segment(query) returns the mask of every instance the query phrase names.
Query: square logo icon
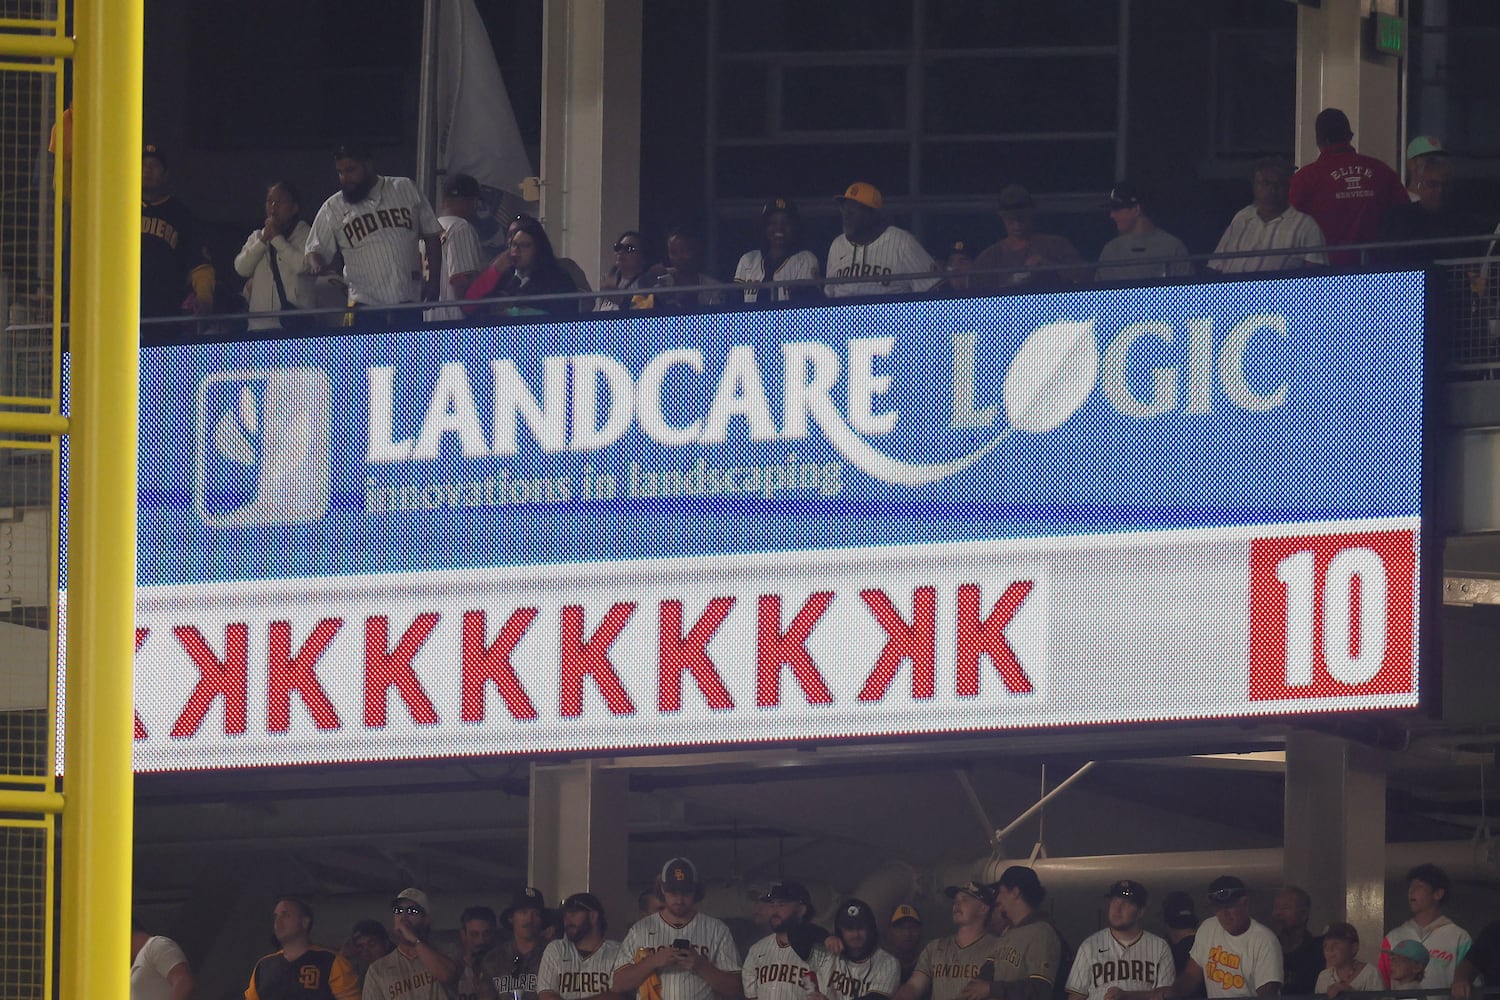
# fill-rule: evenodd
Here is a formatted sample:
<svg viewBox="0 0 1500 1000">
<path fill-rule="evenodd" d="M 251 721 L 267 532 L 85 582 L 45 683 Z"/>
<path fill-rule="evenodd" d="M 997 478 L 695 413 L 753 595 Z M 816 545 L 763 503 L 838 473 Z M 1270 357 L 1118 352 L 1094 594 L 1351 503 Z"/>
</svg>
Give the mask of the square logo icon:
<svg viewBox="0 0 1500 1000">
<path fill-rule="evenodd" d="M 331 385 L 322 369 L 303 367 L 215 372 L 202 379 L 197 388 L 195 505 L 202 522 L 214 527 L 313 523 L 327 514 L 330 488 L 329 446 Z"/>
</svg>

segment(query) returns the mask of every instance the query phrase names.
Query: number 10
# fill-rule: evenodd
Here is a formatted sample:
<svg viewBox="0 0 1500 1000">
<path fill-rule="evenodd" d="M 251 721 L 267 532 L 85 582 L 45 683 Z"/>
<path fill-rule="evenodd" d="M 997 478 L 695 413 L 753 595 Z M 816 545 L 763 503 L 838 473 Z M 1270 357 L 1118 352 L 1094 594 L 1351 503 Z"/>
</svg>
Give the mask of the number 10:
<svg viewBox="0 0 1500 1000">
<path fill-rule="evenodd" d="M 1376 676 L 1384 663 L 1387 641 L 1387 570 L 1381 555 L 1372 549 L 1360 547 L 1342 549 L 1329 560 L 1321 583 L 1322 651 L 1327 670 L 1334 679 L 1348 685 L 1364 684 Z M 1304 687 L 1313 684 L 1318 628 L 1318 584 L 1314 551 L 1298 551 L 1286 557 L 1276 565 L 1276 577 L 1286 588 L 1285 686 Z"/>
</svg>

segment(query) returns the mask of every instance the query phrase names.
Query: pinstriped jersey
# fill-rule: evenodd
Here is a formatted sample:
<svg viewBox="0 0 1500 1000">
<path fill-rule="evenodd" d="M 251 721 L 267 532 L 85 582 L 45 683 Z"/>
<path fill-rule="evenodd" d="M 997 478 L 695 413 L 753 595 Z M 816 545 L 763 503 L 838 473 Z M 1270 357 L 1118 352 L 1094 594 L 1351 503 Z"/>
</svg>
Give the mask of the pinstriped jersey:
<svg viewBox="0 0 1500 1000">
<path fill-rule="evenodd" d="M 671 927 L 659 912 L 643 918 L 631 927 L 624 938 L 617 968 L 632 964 L 660 949 L 671 948 L 674 940 L 686 938 L 693 949 L 705 955 L 718 969 L 737 972 L 740 967 L 739 955 L 730 932 L 722 921 L 699 912 L 682 928 Z M 683 968 L 667 967 L 647 981 L 636 993 L 641 1000 L 654 996 L 660 1000 L 712 1000 L 714 994 L 708 982 Z M 659 983 L 653 986 L 652 981 L 659 978 Z"/>
<path fill-rule="evenodd" d="M 305 249 L 308 255 L 316 253 L 327 262 L 336 251 L 343 253 L 345 278 L 351 302 L 368 305 L 391 305 L 420 300 L 422 265 L 419 241 L 423 236 L 437 236 L 443 232 L 432 209 L 408 177 L 379 177 L 364 200 L 350 204 L 341 191 L 328 198 L 316 214 Z"/>
<path fill-rule="evenodd" d="M 773 932 L 750 946 L 742 968 L 743 993 L 748 1000 L 805 1000 L 809 993 L 818 991 L 822 983 L 813 981 L 810 963 L 801 959 L 790 945 L 781 945 Z"/>
<path fill-rule="evenodd" d="M 852 962 L 844 955 L 834 955 L 818 947 L 811 956 L 812 965 L 822 994 L 830 1000 L 852 1000 L 872 994 L 890 997 L 900 983 L 900 967 L 895 957 L 878 947 L 864 962 Z"/>
<path fill-rule="evenodd" d="M 610 990 L 614 971 L 622 964 L 622 947 L 619 942 L 606 940 L 594 951 L 586 956 L 581 953 L 575 943 L 564 938 L 549 943 L 543 953 L 537 979 L 537 993 L 556 992 L 565 1000 L 581 1000 Z"/>
<path fill-rule="evenodd" d="M 866 276 L 870 281 L 828 284 L 824 291 L 829 298 L 875 295 L 892 295 L 926 291 L 939 282 L 939 277 L 890 280 L 890 275 L 919 274 L 934 271 L 934 261 L 911 233 L 894 226 L 889 226 L 867 244 L 854 244 L 842 233 L 834 239 L 829 249 L 825 273 L 828 278 Z"/>
<path fill-rule="evenodd" d="M 1078 947 L 1066 985 L 1068 993 L 1085 996 L 1090 1000 L 1101 1000 L 1109 989 L 1116 986 L 1125 991 L 1149 991 L 1170 986 L 1175 980 L 1175 966 L 1170 947 L 1163 938 L 1143 930 L 1136 939 L 1127 944 L 1120 941 L 1106 927 L 1085 939 Z"/>
</svg>

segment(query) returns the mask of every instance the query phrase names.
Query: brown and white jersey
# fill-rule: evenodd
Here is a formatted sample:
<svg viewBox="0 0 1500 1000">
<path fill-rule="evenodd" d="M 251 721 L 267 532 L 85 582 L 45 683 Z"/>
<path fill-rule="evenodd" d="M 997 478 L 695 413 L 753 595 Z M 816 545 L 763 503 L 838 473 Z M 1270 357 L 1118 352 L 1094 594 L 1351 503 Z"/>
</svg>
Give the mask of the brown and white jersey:
<svg viewBox="0 0 1500 1000">
<path fill-rule="evenodd" d="M 827 254 L 826 276 L 830 278 L 866 277 L 868 281 L 831 283 L 825 287 L 825 294 L 830 298 L 861 296 L 907 294 L 927 291 L 942 279 L 935 273 L 931 278 L 891 279 L 892 275 L 924 274 L 934 271 L 934 261 L 912 234 L 895 226 L 889 226 L 865 245 L 853 243 L 842 233 L 834 239 Z"/>
<path fill-rule="evenodd" d="M 830 1000 L 853 1000 L 873 994 L 890 997 L 900 984 L 900 965 L 890 953 L 878 948 L 863 962 L 852 962 L 844 955 L 834 955 L 818 947 L 811 956 L 811 963 L 822 994 Z"/>
<path fill-rule="evenodd" d="M 1077 950 L 1066 985 L 1068 992 L 1094 1000 L 1103 1000 L 1104 994 L 1113 986 L 1122 990 L 1147 992 L 1172 985 L 1175 981 L 1175 966 L 1170 947 L 1164 939 L 1150 932 L 1140 931 L 1133 941 L 1121 942 L 1108 927 L 1085 939 Z"/>
<path fill-rule="evenodd" d="M 821 983 L 815 979 L 810 962 L 803 960 L 790 945 L 779 944 L 776 934 L 770 934 L 756 942 L 748 951 L 741 972 L 743 992 L 747 1000 L 805 1000 L 809 993 L 821 992 Z"/>
<path fill-rule="evenodd" d="M 555 992 L 565 1000 L 579 1000 L 610 991 L 614 972 L 622 963 L 623 948 L 620 942 L 605 940 L 598 949 L 584 956 L 572 941 L 562 938 L 548 944 L 542 955 L 537 981 L 537 993 Z"/>
<path fill-rule="evenodd" d="M 738 971 L 740 967 L 739 955 L 728 927 L 720 920 L 699 912 L 683 927 L 673 927 L 658 913 L 645 917 L 631 927 L 622 941 L 617 969 L 634 963 L 659 949 L 670 948 L 677 939 L 686 939 L 692 949 L 701 953 L 718 968 L 727 971 Z M 713 1000 L 713 990 L 704 979 L 682 968 L 668 967 L 650 978 L 637 991 L 638 1000 Z"/>
<path fill-rule="evenodd" d="M 343 254 L 345 276 L 351 303 L 381 306 L 421 300 L 422 262 L 419 241 L 425 236 L 438 236 L 443 231 L 432 209 L 408 177 L 379 177 L 365 198 L 357 203 L 348 202 L 341 191 L 328 198 L 317 212 L 304 251 L 309 255 L 316 254 L 327 262 L 337 251 Z"/>
</svg>

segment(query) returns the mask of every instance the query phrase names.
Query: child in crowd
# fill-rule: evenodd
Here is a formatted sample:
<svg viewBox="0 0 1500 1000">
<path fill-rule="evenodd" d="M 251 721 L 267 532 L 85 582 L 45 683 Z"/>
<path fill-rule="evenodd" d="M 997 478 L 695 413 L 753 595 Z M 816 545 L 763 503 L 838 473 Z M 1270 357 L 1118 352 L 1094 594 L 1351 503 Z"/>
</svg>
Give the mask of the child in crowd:
<svg viewBox="0 0 1500 1000">
<path fill-rule="evenodd" d="M 1389 956 L 1391 977 L 1390 985 L 1391 989 L 1418 989 L 1422 987 L 1422 982 L 1429 959 L 1428 951 L 1420 942 L 1408 939 L 1400 942 L 1388 949 L 1382 949 L 1383 953 Z"/>
</svg>

